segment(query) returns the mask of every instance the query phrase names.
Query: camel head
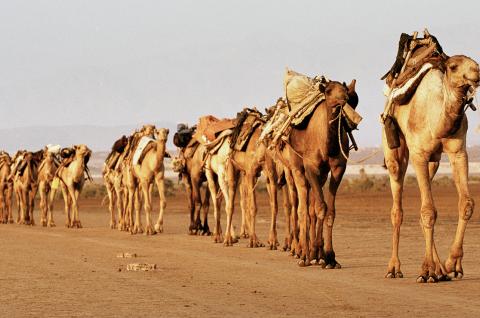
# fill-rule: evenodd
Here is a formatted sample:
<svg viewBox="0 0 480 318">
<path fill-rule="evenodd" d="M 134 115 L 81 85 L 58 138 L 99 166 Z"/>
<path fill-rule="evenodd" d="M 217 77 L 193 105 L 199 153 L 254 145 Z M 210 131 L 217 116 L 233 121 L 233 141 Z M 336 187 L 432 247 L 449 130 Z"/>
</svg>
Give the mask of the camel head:
<svg viewBox="0 0 480 318">
<path fill-rule="evenodd" d="M 141 130 L 142 137 L 143 136 L 148 136 L 153 137 L 156 129 L 154 125 L 144 125 Z"/>
<path fill-rule="evenodd" d="M 87 164 L 89 160 L 92 153 L 92 152 L 87 146 L 83 144 L 79 144 L 74 146 L 75 152 L 75 156 L 79 157 L 84 158 L 84 163 Z"/>
<path fill-rule="evenodd" d="M 449 83 L 453 88 L 457 88 L 462 89 L 464 93 L 471 89 L 475 90 L 480 84 L 480 71 L 478 63 L 472 59 L 468 57 L 461 55 L 456 55 L 447 59 L 445 63 L 446 69 L 446 77 Z"/>
<path fill-rule="evenodd" d="M 328 107 L 333 108 L 339 105 L 342 106 L 349 100 L 348 90 L 347 86 L 335 81 L 331 81 L 320 85 L 320 90 L 325 96 L 325 102 Z"/>
<path fill-rule="evenodd" d="M 163 128 L 159 128 L 161 129 L 155 129 L 155 131 L 156 139 L 160 141 L 166 141 L 168 139 L 169 129 Z"/>
</svg>

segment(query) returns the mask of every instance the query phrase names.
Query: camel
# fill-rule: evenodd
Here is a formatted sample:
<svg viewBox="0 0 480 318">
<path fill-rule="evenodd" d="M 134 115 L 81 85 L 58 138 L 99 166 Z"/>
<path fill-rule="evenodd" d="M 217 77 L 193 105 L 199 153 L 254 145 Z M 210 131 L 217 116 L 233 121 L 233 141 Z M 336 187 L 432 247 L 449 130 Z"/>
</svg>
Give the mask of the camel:
<svg viewBox="0 0 480 318">
<path fill-rule="evenodd" d="M 197 234 L 206 235 L 211 235 L 208 224 L 208 215 L 210 195 L 208 187 L 205 190 L 202 198 L 201 188 L 206 179 L 204 168 L 204 158 L 206 154 L 206 150 L 205 146 L 192 139 L 186 147 L 180 149 L 179 157 L 174 160 L 179 166 L 174 169 L 178 170 L 179 176 L 185 186 L 190 216 L 189 234 L 193 235 Z M 203 209 L 203 225 L 200 217 L 201 211 Z"/>
<path fill-rule="evenodd" d="M 13 174 L 13 186 L 17 199 L 17 203 L 19 207 L 19 216 L 17 220 L 17 224 L 35 225 L 33 213 L 34 211 L 34 201 L 38 188 L 37 178 L 38 172 L 38 167 L 39 163 L 42 159 L 43 151 L 39 151 L 34 153 L 28 151 L 21 153 L 16 160 L 16 164 L 11 174 Z"/>
<path fill-rule="evenodd" d="M 12 160 L 8 153 L 2 151 L 0 154 L 0 223 L 13 223 L 12 210 L 12 204 L 13 184 L 9 177 L 11 171 Z"/>
<path fill-rule="evenodd" d="M 115 181 L 115 173 L 114 169 L 111 169 L 105 165 L 102 173 L 109 201 L 110 223 L 110 228 L 114 230 L 117 226 L 115 215 L 115 208 L 118 204 L 118 200 L 115 189 L 114 185 Z M 119 224 L 121 219 L 118 219 Z"/>
<path fill-rule="evenodd" d="M 51 187 L 56 185 L 52 185 L 55 175 L 59 165 L 58 159 L 56 157 L 56 153 L 51 151 L 46 147 L 43 151 L 43 159 L 38 169 L 38 191 L 40 196 L 41 222 L 42 226 L 55 227 L 55 224 L 53 218 L 53 205 L 55 190 L 53 192 Z"/>
<path fill-rule="evenodd" d="M 339 108 L 347 103 L 355 108 L 358 102 L 358 97 L 355 91 L 355 80 L 348 86 L 335 81 L 327 82 L 322 88 L 326 98 L 316 108 L 304 127 L 293 127 L 289 141 L 282 150 L 278 145 L 276 155 L 285 166 L 288 172 L 285 177 L 291 176 L 296 190 L 291 192 L 291 202 L 298 200 L 297 210 L 299 223 L 299 234 L 298 243 L 295 247 L 295 252 L 300 254 L 299 266 L 306 266 L 317 263 L 326 268 L 341 268 L 335 257 L 332 239 L 333 227 L 335 216 L 335 196 L 346 168 L 349 145 L 348 136 L 344 129 L 340 129 L 340 136 L 338 136 L 338 120 L 331 121 L 333 112 L 338 115 Z M 328 185 L 326 203 L 323 192 L 323 187 L 330 173 L 330 180 Z M 324 239 L 323 234 L 324 225 L 326 229 L 326 234 Z M 341 154 L 340 148 L 341 146 L 345 155 Z M 341 145 L 337 142 L 341 139 Z"/>
<path fill-rule="evenodd" d="M 400 232 L 403 217 L 402 196 L 404 179 L 409 158 L 414 166 L 421 195 L 420 223 L 425 239 L 425 257 L 417 282 L 435 282 L 453 277 L 462 278 L 463 241 L 467 224 L 474 211 L 474 202 L 469 192 L 468 183 L 468 157 L 466 149 L 467 119 L 465 109 L 480 82 L 479 65 L 467 56 L 458 55 L 448 58 L 445 62 L 445 72 L 435 69 L 429 70 L 420 83 L 410 101 L 404 105 L 395 107 L 392 115 L 397 124 L 400 137 L 400 147 L 391 150 L 387 145 L 385 130 L 383 132 L 383 146 L 386 166 L 389 172 L 393 201 L 391 212 L 391 220 L 393 228 L 392 243 L 392 255 L 388 265 L 386 277 L 397 278 L 403 277 L 398 251 Z M 437 214 L 431 190 L 431 183 L 439 165 L 440 156 L 443 152 L 447 154 L 452 168 L 453 177 L 459 197 L 458 210 L 459 215 L 456 234 L 447 259 L 442 265 L 436 249 L 434 239 L 434 230 Z"/>
<path fill-rule="evenodd" d="M 146 215 L 146 220 L 145 233 L 148 235 L 154 234 L 158 232 L 163 233 L 163 221 L 164 211 L 166 207 L 166 203 L 164 179 L 164 158 L 166 154 L 166 142 L 168 137 L 169 131 L 168 129 L 163 128 L 159 129 L 154 129 L 156 136 L 156 141 L 153 146 L 143 152 L 143 160 L 138 164 L 132 163 L 133 173 L 142 192 L 143 198 L 143 204 Z M 152 196 L 153 184 L 154 180 L 157 186 L 160 198 L 160 210 L 158 219 L 154 227 L 152 227 L 151 217 L 152 207 Z M 136 209 L 135 222 L 135 229 L 138 231 L 143 231 L 140 220 L 140 209 Z"/>
<path fill-rule="evenodd" d="M 231 220 L 233 213 L 233 206 L 236 193 L 236 189 L 239 176 L 239 171 L 235 169 L 230 159 L 229 161 L 230 151 L 230 138 L 226 137 L 221 142 L 220 147 L 216 153 L 208 155 L 205 164 L 205 172 L 207 179 L 209 190 L 212 195 L 212 199 L 215 221 L 213 235 L 213 239 L 215 243 L 219 243 L 223 242 L 225 246 L 231 246 L 238 241 Z M 219 187 L 225 202 L 227 218 L 227 224 L 225 232 L 225 238 L 222 237 L 222 231 L 220 223 L 220 212 L 219 208 L 220 204 L 220 197 L 217 195 Z M 230 180 L 230 187 L 228 183 Z"/>
<path fill-rule="evenodd" d="M 206 173 L 211 194 L 217 191 L 217 180 L 225 200 L 227 220 L 225 237 L 223 241 L 225 246 L 232 246 L 236 241 L 232 224 L 234 204 L 238 182 L 240 177 L 240 204 L 242 212 L 242 223 L 239 237 L 250 238 L 247 247 L 257 248 L 265 245 L 256 237 L 255 222 L 257 211 L 255 189 L 258 178 L 262 170 L 265 172 L 268 182 L 267 186 L 271 203 L 272 219 L 268 245 L 270 249 L 276 249 L 278 245 L 276 233 L 276 217 L 277 203 L 277 188 L 278 177 L 273 160 L 266 161 L 266 146 L 262 143 L 258 143 L 262 128 L 261 124 L 254 127 L 242 151 L 231 150 L 232 136 L 225 138 L 217 153 L 208 158 L 206 164 Z M 218 211 L 218 199 L 214 196 L 213 200 L 215 220 L 214 241 L 219 243 L 221 239 L 220 217 Z M 260 114 L 257 110 L 251 112 L 255 114 Z"/>
<path fill-rule="evenodd" d="M 73 228 L 83 228 L 79 218 L 78 203 L 79 195 L 83 188 L 85 181 L 85 174 L 88 170 L 87 165 L 92 152 L 85 144 L 72 146 L 74 151 L 71 157 L 64 159 L 56 173 L 56 177 L 59 178 L 65 205 L 66 222 L 65 223 L 66 227 Z"/>
</svg>

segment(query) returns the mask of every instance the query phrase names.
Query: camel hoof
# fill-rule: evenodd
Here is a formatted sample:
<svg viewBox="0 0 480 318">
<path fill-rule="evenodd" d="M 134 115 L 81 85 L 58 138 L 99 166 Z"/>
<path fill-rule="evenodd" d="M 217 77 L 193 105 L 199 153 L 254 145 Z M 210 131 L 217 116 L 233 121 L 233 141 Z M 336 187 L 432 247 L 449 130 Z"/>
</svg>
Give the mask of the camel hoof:
<svg viewBox="0 0 480 318">
<path fill-rule="evenodd" d="M 426 283 L 427 279 L 423 276 L 419 276 L 416 280 L 417 283 Z"/>
<path fill-rule="evenodd" d="M 447 275 L 441 274 L 436 276 L 437 281 L 441 282 L 445 281 L 449 281 L 452 279 Z"/>
<path fill-rule="evenodd" d="M 306 267 L 311 265 L 310 261 L 309 260 L 305 260 L 301 259 L 298 263 L 298 266 L 301 267 Z"/>
<path fill-rule="evenodd" d="M 154 228 L 157 233 L 163 233 L 163 225 L 157 224 L 156 224 Z"/>
<path fill-rule="evenodd" d="M 450 280 L 454 278 L 459 279 L 459 280 L 463 278 L 463 272 L 455 271 L 454 271 L 450 273 L 449 272 L 448 276 Z"/>
<path fill-rule="evenodd" d="M 314 266 L 319 264 L 317 260 L 316 259 L 312 259 L 311 264 L 312 265 Z"/>
<path fill-rule="evenodd" d="M 47 225 L 47 227 L 56 227 L 56 224 L 52 221 L 53 222 L 48 222 Z"/>
<path fill-rule="evenodd" d="M 145 233 L 143 234 L 148 235 L 155 235 L 157 233 L 153 228 L 149 227 L 147 227 Z"/>
<path fill-rule="evenodd" d="M 436 276 L 429 276 L 427 280 L 428 283 L 437 283 L 438 281 Z"/>
<path fill-rule="evenodd" d="M 395 278 L 395 274 L 391 272 L 388 272 L 385 276 L 385 278 Z"/>
</svg>

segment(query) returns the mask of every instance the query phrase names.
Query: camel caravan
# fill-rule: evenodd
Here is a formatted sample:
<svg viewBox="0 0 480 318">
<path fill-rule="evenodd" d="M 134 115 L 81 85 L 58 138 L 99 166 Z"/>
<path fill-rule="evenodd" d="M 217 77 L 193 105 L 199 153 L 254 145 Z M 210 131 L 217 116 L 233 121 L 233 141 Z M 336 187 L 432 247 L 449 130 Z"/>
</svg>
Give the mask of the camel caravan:
<svg viewBox="0 0 480 318">
<path fill-rule="evenodd" d="M 349 162 L 350 151 L 358 149 L 353 133 L 363 119 L 356 111 L 359 102 L 355 79 L 348 84 L 321 76 L 312 77 L 287 69 L 284 75 L 282 89 L 284 94 L 262 112 L 256 108 L 244 108 L 232 119 L 219 119 L 211 115 L 200 117 L 196 125 L 179 124 L 172 140 L 178 151 L 174 157 L 167 152 L 168 129 L 147 125 L 115 141 L 105 161 L 102 172 L 109 202 L 110 228 L 137 234 L 151 235 L 163 232 L 166 204 L 164 159 L 172 157 L 172 167 L 185 187 L 189 215 L 188 233 L 192 235 L 211 235 L 214 242 L 230 247 L 244 238 L 250 248 L 266 247 L 271 250 L 281 249 L 297 259 L 299 266 L 317 265 L 329 269 L 341 269 L 333 245 L 333 231 L 336 215 L 336 195 Z M 467 224 L 473 213 L 474 203 L 468 189 L 468 155 L 466 150 L 467 110 L 476 110 L 473 101 L 480 79 L 479 65 L 473 60 L 463 55 L 448 56 L 435 37 L 425 30 L 422 39 L 417 33 L 401 35 L 394 64 L 384 76 L 386 103 L 381 115 L 383 148 L 386 168 L 389 174 L 393 203 L 391 210 L 392 234 L 392 255 L 387 268 L 386 278 L 403 278 L 399 256 L 400 229 L 403 217 L 402 197 L 404 181 L 409 161 L 414 165 L 421 196 L 420 223 L 425 240 L 425 256 L 417 282 L 435 282 L 463 277 L 463 242 Z M 0 222 L 13 224 L 12 197 L 16 199 L 18 211 L 16 223 L 34 225 L 34 204 L 37 190 L 40 198 L 40 221 L 43 226 L 55 226 L 52 209 L 56 190 L 61 188 L 65 204 L 66 226 L 80 229 L 78 199 L 85 180 L 90 178 L 87 164 L 92 152 L 84 144 L 69 148 L 49 146 L 39 152 L 19 151 L 12 157 L 6 152 L 0 152 Z M 446 262 L 440 259 L 435 245 L 434 231 L 437 214 L 432 193 L 432 180 L 439 166 L 442 153 L 447 153 L 459 198 L 457 231 Z M 270 226 L 268 235 L 264 237 L 257 230 L 257 186 L 262 173 L 266 184 L 270 206 Z M 285 225 L 280 238 L 277 229 L 279 191 L 282 195 Z M 159 212 L 157 221 L 153 220 L 152 198 L 155 185 L 159 196 Z M 237 193 L 241 216 L 238 228 L 233 223 Z M 213 209 L 213 224 L 209 224 L 210 205 Z M 221 223 L 222 208 L 226 215 L 225 226 Z M 145 219 L 142 224 L 142 209 Z"/>
<path fill-rule="evenodd" d="M 48 145 L 42 150 L 34 152 L 19 149 L 12 158 L 6 151 L 0 152 L 0 223 L 13 223 L 29 225 L 35 225 L 34 210 L 35 197 L 39 192 L 40 204 L 40 222 L 42 226 L 55 227 L 53 216 L 53 204 L 57 189 L 61 188 L 65 205 L 66 227 L 75 228 L 81 228 L 78 209 L 78 199 L 86 178 L 90 178 L 89 171 L 87 165 L 91 155 L 91 151 L 86 145 L 76 145 L 72 147 L 62 149 L 57 145 Z M 14 196 L 17 207 L 17 217 L 14 221 L 12 210 L 13 206 L 12 201 Z"/>
</svg>

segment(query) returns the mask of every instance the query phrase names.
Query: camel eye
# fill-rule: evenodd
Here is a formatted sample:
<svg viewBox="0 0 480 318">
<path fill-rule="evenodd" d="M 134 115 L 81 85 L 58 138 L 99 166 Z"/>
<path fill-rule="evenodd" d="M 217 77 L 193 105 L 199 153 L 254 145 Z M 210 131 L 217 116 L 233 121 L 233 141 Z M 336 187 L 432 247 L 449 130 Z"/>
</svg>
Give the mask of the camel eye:
<svg viewBox="0 0 480 318">
<path fill-rule="evenodd" d="M 456 72 L 458 68 L 459 67 L 455 64 L 454 64 L 450 66 L 449 67 L 452 72 Z"/>
</svg>

